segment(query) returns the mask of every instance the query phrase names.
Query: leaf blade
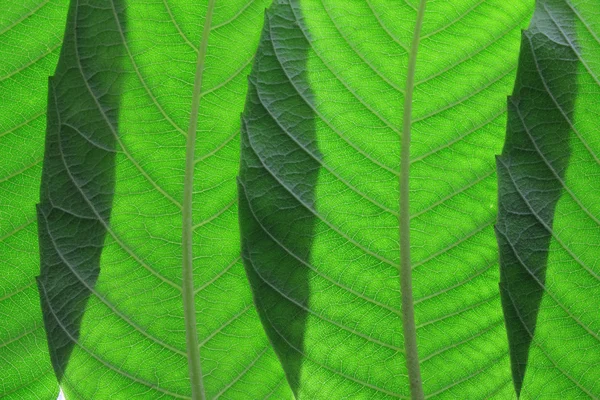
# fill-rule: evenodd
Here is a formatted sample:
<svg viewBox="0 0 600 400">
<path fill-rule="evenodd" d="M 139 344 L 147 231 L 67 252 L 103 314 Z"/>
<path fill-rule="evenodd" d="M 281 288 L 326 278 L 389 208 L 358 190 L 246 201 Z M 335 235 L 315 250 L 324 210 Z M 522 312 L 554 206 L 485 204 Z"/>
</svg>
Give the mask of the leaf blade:
<svg viewBox="0 0 600 400">
<path fill-rule="evenodd" d="M 595 357 L 598 338 L 593 319 L 598 317 L 595 285 L 598 275 L 593 256 L 598 237 L 596 211 L 589 201 L 597 190 L 594 184 L 581 185 L 598 165 L 598 153 L 589 123 L 594 119 L 594 106 L 600 85 L 597 66 L 598 43 L 597 14 L 592 11 L 588 2 L 539 1 L 530 27 L 523 35 L 522 53 L 514 93 L 509 102 L 509 122 L 504 150 L 498 161 L 500 183 L 499 202 L 498 239 L 501 246 L 502 295 L 511 351 L 515 388 L 526 398 L 545 397 L 568 393 L 571 398 L 596 398 L 600 392 L 593 372 L 600 361 Z M 588 244 L 583 249 L 576 238 Z M 578 343 L 572 347 L 565 343 Z"/>
<path fill-rule="evenodd" d="M 398 144 L 404 75 L 410 32 L 405 27 L 414 25 L 415 10 L 412 4 L 292 1 L 276 3 L 268 14 L 270 24 L 264 32 L 250 83 L 251 89 L 244 117 L 240 196 L 245 260 L 261 316 L 298 398 L 332 398 L 361 395 L 369 398 L 408 397 L 402 354 L 397 266 L 397 216 Z M 455 8 L 438 2 L 425 18 L 423 49 L 418 62 L 414 128 L 411 202 L 417 329 L 427 396 L 485 398 L 493 395 L 511 397 L 507 351 L 501 320 L 494 262 L 496 248 L 492 230 L 494 178 L 491 155 L 499 150 L 504 115 L 501 111 L 516 63 L 518 30 L 532 10 L 529 4 L 459 2 Z M 461 365 L 460 371 L 447 372 L 448 365 Z M 466 363 L 462 351 L 473 355 Z"/>
<path fill-rule="evenodd" d="M 45 312 L 51 337 L 56 369 L 61 373 L 61 385 L 69 398 L 149 397 L 154 398 L 190 398 L 181 292 L 181 226 L 185 147 L 185 125 L 189 118 L 196 53 L 192 38 L 199 37 L 206 10 L 183 1 L 147 3 L 120 1 L 99 5 L 92 1 L 73 2 L 62 57 L 54 78 L 56 124 L 49 131 L 43 186 L 48 189 L 40 207 L 42 219 L 50 219 L 48 235 L 40 237 L 47 248 L 41 286 L 47 300 Z M 239 97 L 246 90 L 242 75 L 256 43 L 261 2 L 243 1 L 218 3 L 205 72 L 205 93 L 200 108 L 193 205 L 194 273 L 198 327 L 207 398 L 263 397 L 280 383 L 281 372 L 258 323 L 238 255 L 239 241 L 235 229 L 235 167 L 237 110 L 241 110 Z"/>
<path fill-rule="evenodd" d="M 48 2 L 30 1 L 8 1 L 4 6 L 0 21 L 0 96 L 2 103 L 0 114 L 0 147 L 3 156 L 0 168 L 0 277 L 0 314 L 3 321 L 0 336 L 0 397 L 11 399 L 31 398 L 56 399 L 58 387 L 50 362 L 35 281 L 39 266 L 35 217 L 35 204 L 39 196 L 38 186 L 41 172 L 41 160 L 43 156 L 43 132 L 45 128 L 45 111 L 47 75 L 55 68 L 67 10 L 65 1 Z"/>
</svg>

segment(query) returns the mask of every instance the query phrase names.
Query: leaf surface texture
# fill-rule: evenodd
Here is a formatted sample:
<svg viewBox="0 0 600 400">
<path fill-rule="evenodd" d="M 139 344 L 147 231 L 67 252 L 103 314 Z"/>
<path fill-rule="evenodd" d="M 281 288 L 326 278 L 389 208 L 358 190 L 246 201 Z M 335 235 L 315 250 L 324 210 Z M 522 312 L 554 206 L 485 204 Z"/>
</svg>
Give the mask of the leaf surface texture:
<svg viewBox="0 0 600 400">
<path fill-rule="evenodd" d="M 539 0 L 530 26 L 523 34 L 518 74 L 513 94 L 509 100 L 508 132 L 502 154 L 498 159 L 499 185 L 499 216 L 497 228 L 501 265 L 501 289 L 516 389 L 524 399 L 562 398 L 577 399 L 600 398 L 600 228 L 598 199 L 600 195 L 598 180 L 600 157 L 598 118 L 600 114 L 600 11 L 596 2 L 581 0 Z"/>
<path fill-rule="evenodd" d="M 51 367 L 35 278 L 39 273 L 39 263 L 35 206 L 39 198 L 39 183 L 41 174 L 46 121 L 47 79 L 56 66 L 67 12 L 67 0 L 42 1 L 36 0 L 8 0 L 3 2 L 0 19 L 0 264 L 0 399 L 57 399 L 58 387 Z"/>
<path fill-rule="evenodd" d="M 250 88 L 242 123 L 242 162 L 239 181 L 243 255 L 263 324 L 284 366 L 288 380 L 299 399 L 362 398 L 409 398 L 404 362 L 398 270 L 398 185 L 401 119 L 408 53 L 418 2 L 378 1 L 351 2 L 332 0 L 280 0 L 269 9 L 250 80 Z M 493 228 L 496 215 L 496 181 L 494 155 L 499 153 L 506 124 L 506 96 L 513 84 L 517 61 L 520 28 L 526 24 L 532 10 L 533 2 L 479 1 L 431 2 L 427 6 L 417 64 L 411 154 L 411 220 L 413 275 L 419 351 L 426 396 L 432 398 L 504 399 L 513 397 L 507 344 L 498 292 L 497 248 Z"/>
<path fill-rule="evenodd" d="M 182 1 L 105 1 L 80 0 L 71 2 L 67 29 L 59 64 L 51 82 L 48 107 L 48 127 L 40 203 L 38 209 L 42 271 L 39 283 L 53 366 L 68 399 L 190 398 L 181 292 L 181 217 L 186 133 L 198 45 L 207 5 Z M 259 36 L 264 0 L 217 1 L 209 42 L 199 120 L 194 193 L 194 266 L 198 331 L 207 399 L 285 398 L 290 396 L 283 373 L 258 320 L 240 258 L 235 179 L 239 157 L 239 118 L 247 86 L 246 79 Z"/>
</svg>

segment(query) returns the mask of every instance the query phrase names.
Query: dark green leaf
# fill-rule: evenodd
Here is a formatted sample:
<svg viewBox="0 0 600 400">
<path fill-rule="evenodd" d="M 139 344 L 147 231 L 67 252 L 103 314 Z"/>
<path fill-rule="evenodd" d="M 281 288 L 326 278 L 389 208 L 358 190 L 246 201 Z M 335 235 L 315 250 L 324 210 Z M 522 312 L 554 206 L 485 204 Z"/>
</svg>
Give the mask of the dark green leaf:
<svg viewBox="0 0 600 400">
<path fill-rule="evenodd" d="M 81 0 L 72 2 L 59 65 L 51 82 L 48 112 L 48 127 L 39 217 L 42 269 L 39 284 L 52 360 L 62 388 L 70 399 L 190 398 L 182 302 L 182 202 L 186 132 L 189 116 L 197 53 L 206 7 L 186 0 L 154 3 L 124 0 L 103 1 Z M 240 259 L 235 180 L 239 158 L 239 118 L 247 86 L 246 79 L 258 39 L 265 1 L 221 1 L 215 9 L 206 62 L 198 131 L 193 205 L 195 282 L 198 331 L 207 398 L 249 399 L 271 397 L 279 399 L 291 396 L 282 371 L 258 320 Z"/>
<path fill-rule="evenodd" d="M 416 1 L 309 1 L 277 0 L 269 11 L 250 81 L 250 89 L 242 123 L 242 162 L 240 174 L 240 210 L 245 262 L 263 324 L 276 349 L 296 396 L 302 399 L 405 398 L 409 395 L 403 353 L 398 266 L 398 184 L 402 106 L 409 48 L 416 15 Z M 506 96 L 514 82 L 520 30 L 533 10 L 531 1 L 428 1 L 416 72 L 411 175 L 413 266 L 418 342 L 426 396 L 440 398 L 481 399 L 514 397 L 498 285 L 497 247 L 492 226 L 496 218 L 496 182 L 494 156 L 500 150 L 505 128 Z"/>
<path fill-rule="evenodd" d="M 498 160 L 499 186 L 499 211 L 497 234 L 500 247 L 502 300 L 510 346 L 512 368 L 515 388 L 525 398 L 537 399 L 566 398 L 571 399 L 600 397 L 600 253 L 599 203 L 600 187 L 598 183 L 600 147 L 598 124 L 600 113 L 600 15 L 597 2 L 582 0 L 539 0 L 529 29 L 523 33 L 519 69 L 513 95 L 509 99 L 508 129 L 504 149 Z"/>
</svg>

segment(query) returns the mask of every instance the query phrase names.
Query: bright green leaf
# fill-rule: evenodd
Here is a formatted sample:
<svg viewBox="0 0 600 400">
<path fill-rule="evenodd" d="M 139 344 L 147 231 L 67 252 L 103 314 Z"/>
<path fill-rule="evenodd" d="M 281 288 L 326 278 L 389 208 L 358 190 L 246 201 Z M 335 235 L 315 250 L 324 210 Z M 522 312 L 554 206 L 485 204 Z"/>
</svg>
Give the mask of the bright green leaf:
<svg viewBox="0 0 600 400">
<path fill-rule="evenodd" d="M 39 196 L 39 184 L 42 166 L 44 134 L 46 122 L 47 85 L 48 77 L 56 67 L 67 10 L 67 1 L 10 0 L 2 2 L 0 17 L 0 379 L 0 399 L 57 399 L 58 387 L 51 367 L 35 278 L 39 272 L 39 263 L 35 209 Z"/>
<path fill-rule="evenodd" d="M 184 1 L 108 1 L 72 1 L 59 65 L 51 82 L 41 202 L 38 208 L 42 269 L 39 284 L 53 365 L 68 399 L 190 398 L 182 302 L 182 205 L 186 130 L 189 118 L 197 53 L 207 5 Z M 210 33 L 197 131 L 193 221 L 194 259 L 198 331 L 207 398 L 247 399 L 291 397 L 284 375 L 258 320 L 240 258 L 235 179 L 239 158 L 239 121 L 247 86 L 246 78 L 257 43 L 266 1 L 217 1 Z"/>
<path fill-rule="evenodd" d="M 216 0 L 197 131 L 192 222 L 198 334 L 207 398 L 291 398 L 290 386 L 299 399 L 409 398 L 402 332 L 398 270 L 398 177 L 400 173 L 400 139 L 409 54 L 419 0 L 275 0 L 269 12 L 247 92 L 247 79 L 268 0 Z M 190 120 L 195 64 L 208 1 L 160 0 L 156 2 L 73 0 L 61 60 L 47 92 L 47 77 L 55 67 L 66 14 L 66 1 L 9 1 L 0 16 L 0 265 L 0 398 L 55 398 L 58 389 L 49 358 L 69 399 L 191 398 L 182 304 L 181 247 L 186 128 Z M 499 160 L 500 214 L 497 226 L 502 268 L 498 275 L 498 250 L 493 233 L 497 192 L 494 157 L 499 152 L 506 123 L 505 97 L 514 81 L 520 29 L 527 23 L 533 0 L 428 0 L 418 59 L 414 97 L 410 177 L 413 278 L 419 353 L 426 398 L 512 399 L 516 392 L 526 399 L 600 398 L 598 227 L 598 187 L 594 181 L 600 158 L 596 139 L 600 105 L 600 14 L 595 0 L 539 0 L 534 20 L 522 39 L 520 66 L 509 107 L 507 143 Z M 255 311 L 239 255 L 235 176 L 239 166 L 239 117 L 246 94 L 239 187 L 245 262 L 262 323 L 280 360 L 275 357 Z M 38 221 L 33 214 L 40 187 L 42 139 L 47 117 L 48 128 Z M 38 294 L 34 283 L 40 260 L 42 254 Z M 42 301 L 46 331 L 42 328 L 39 295 Z"/>
<path fill-rule="evenodd" d="M 519 70 L 513 95 L 509 101 L 509 120 L 505 148 L 498 160 L 500 205 L 497 228 L 500 247 L 502 297 L 510 346 L 515 387 L 525 399 L 575 399 L 600 398 L 600 206 L 599 202 L 600 146 L 598 125 L 600 114 L 600 11 L 596 0 L 539 0 L 529 29 L 523 34 Z"/>
<path fill-rule="evenodd" d="M 262 321 L 297 396 L 302 399 L 381 398 L 405 398 L 409 396 L 403 352 L 398 269 L 398 183 L 403 94 L 417 1 L 278 0 L 269 11 L 253 69 L 243 123 L 240 205 L 244 259 Z M 411 154 L 411 235 L 417 334 L 426 397 L 461 399 L 513 398 L 514 394 L 498 287 L 498 253 L 493 227 L 496 217 L 496 181 L 494 155 L 500 152 L 506 121 L 506 97 L 514 81 L 521 28 L 526 24 L 534 5 L 529 1 L 428 1 L 417 62 Z"/>
</svg>

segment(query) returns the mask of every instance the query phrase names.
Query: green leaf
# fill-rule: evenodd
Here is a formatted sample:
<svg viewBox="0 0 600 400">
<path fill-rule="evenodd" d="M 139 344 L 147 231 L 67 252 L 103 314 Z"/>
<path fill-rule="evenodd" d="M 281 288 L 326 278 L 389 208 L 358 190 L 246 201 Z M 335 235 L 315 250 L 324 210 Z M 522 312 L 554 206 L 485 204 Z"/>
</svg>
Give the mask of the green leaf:
<svg viewBox="0 0 600 400">
<path fill-rule="evenodd" d="M 313 1 L 277 0 L 269 10 L 250 80 L 250 87 L 242 123 L 242 160 L 239 183 L 243 255 L 262 321 L 298 399 L 403 398 L 409 397 L 402 337 L 398 264 L 398 184 L 403 94 L 417 2 L 379 1 L 351 2 L 339 0 Z M 508 350 L 498 290 L 497 248 L 493 228 L 496 217 L 496 181 L 494 159 L 501 147 L 506 118 L 506 96 L 514 81 L 520 31 L 532 12 L 532 2 L 498 0 L 486 1 L 428 2 L 417 62 L 413 112 L 411 159 L 411 223 L 413 274 L 418 347 L 426 397 L 476 399 L 513 398 Z"/>
<path fill-rule="evenodd" d="M 41 199 L 38 209 L 42 271 L 39 284 L 53 365 L 68 399 L 190 398 L 182 296 L 182 207 L 187 125 L 189 120 L 197 53 L 207 6 L 183 0 L 153 3 L 123 0 L 104 2 L 82 0 L 72 2 L 60 61 L 50 86 L 47 133 Z M 247 87 L 246 78 L 259 36 L 264 1 L 217 1 L 210 33 L 197 131 L 193 209 L 194 276 L 198 335 L 207 398 L 285 398 L 290 396 L 282 370 L 259 323 L 240 259 L 235 180 L 239 157 L 239 117 Z"/>
<path fill-rule="evenodd" d="M 502 155 L 498 159 L 499 187 L 499 214 L 497 228 L 501 265 L 501 291 L 510 349 L 515 388 L 526 399 L 565 398 L 600 398 L 600 239 L 598 198 L 600 191 L 597 176 L 600 172 L 600 143 L 598 139 L 598 121 L 600 105 L 600 15 L 597 2 L 586 0 L 538 0 L 534 16 L 528 30 L 523 33 L 519 69 L 513 95 L 509 100 L 508 130 Z"/>
<path fill-rule="evenodd" d="M 58 57 L 67 9 L 67 1 L 9 0 L 3 2 L 0 19 L 0 215 L 0 399 L 57 399 L 58 386 L 51 367 L 35 278 L 39 270 L 35 206 L 39 197 L 39 183 L 42 167 L 44 130 L 46 122 L 47 76 L 54 70 Z"/>
</svg>

